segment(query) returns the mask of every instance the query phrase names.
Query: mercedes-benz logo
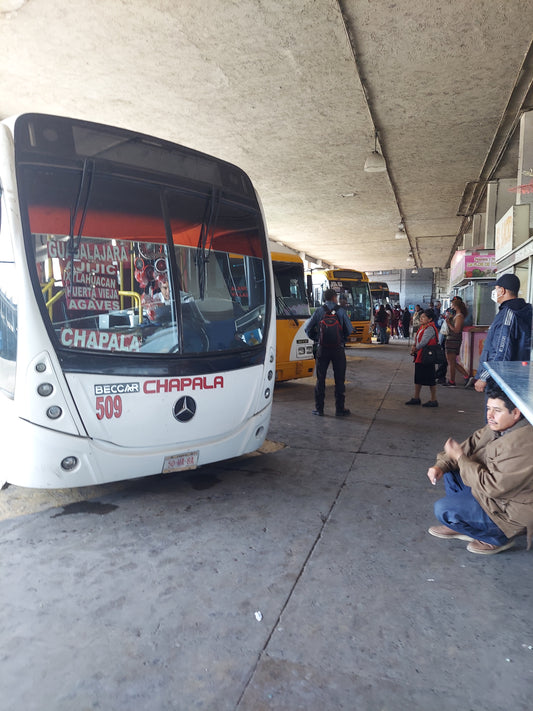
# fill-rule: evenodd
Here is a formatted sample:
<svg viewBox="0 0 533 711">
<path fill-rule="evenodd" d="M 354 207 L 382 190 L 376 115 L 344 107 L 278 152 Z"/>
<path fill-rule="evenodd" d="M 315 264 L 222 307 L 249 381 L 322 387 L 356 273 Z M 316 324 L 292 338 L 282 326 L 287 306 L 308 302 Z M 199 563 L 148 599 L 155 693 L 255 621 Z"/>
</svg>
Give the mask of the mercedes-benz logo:
<svg viewBox="0 0 533 711">
<path fill-rule="evenodd" d="M 180 422 L 188 422 L 194 417 L 196 410 L 196 402 L 191 396 L 183 396 L 175 404 L 173 410 L 174 417 Z"/>
</svg>

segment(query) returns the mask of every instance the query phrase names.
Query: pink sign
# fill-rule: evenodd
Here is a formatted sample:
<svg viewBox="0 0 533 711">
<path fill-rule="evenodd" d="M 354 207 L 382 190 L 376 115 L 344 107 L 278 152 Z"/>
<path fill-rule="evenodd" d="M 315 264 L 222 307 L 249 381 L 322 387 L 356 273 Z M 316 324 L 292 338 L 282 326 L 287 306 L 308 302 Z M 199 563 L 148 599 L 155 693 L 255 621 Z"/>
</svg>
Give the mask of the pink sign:
<svg viewBox="0 0 533 711">
<path fill-rule="evenodd" d="M 466 279 L 487 278 L 495 277 L 496 271 L 495 253 L 493 251 L 479 252 L 470 252 L 462 250 L 455 253 L 451 263 L 450 282 L 454 284 Z"/>
</svg>

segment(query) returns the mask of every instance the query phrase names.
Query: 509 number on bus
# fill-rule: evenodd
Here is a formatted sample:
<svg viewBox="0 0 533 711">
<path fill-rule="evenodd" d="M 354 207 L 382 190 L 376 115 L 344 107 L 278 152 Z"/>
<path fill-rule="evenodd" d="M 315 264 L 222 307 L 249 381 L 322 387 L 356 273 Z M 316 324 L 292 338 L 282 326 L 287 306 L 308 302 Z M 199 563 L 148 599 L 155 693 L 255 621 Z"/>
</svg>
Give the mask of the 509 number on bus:
<svg viewBox="0 0 533 711">
<path fill-rule="evenodd" d="M 117 395 L 113 396 L 98 396 L 96 399 L 96 415 L 98 420 L 116 418 L 120 418 L 122 414 L 122 401 L 121 396 Z"/>
</svg>

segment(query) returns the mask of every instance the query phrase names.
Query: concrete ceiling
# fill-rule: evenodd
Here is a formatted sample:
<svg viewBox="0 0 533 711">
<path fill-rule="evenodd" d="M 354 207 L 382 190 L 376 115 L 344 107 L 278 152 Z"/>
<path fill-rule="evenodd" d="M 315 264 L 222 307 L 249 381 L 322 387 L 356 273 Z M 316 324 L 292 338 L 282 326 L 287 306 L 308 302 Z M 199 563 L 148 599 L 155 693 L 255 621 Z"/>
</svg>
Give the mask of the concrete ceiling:
<svg viewBox="0 0 533 711">
<path fill-rule="evenodd" d="M 456 213 L 472 211 L 482 198 L 482 187 L 467 182 L 496 177 L 517 177 L 516 125 L 523 107 L 533 108 L 531 82 L 533 71 L 533 0 L 245 0 L 0 0 L 0 44 L 3 48 L 0 75 L 0 117 L 30 111 L 67 115 L 123 126 L 179 142 L 236 163 L 249 173 L 262 200 L 271 237 L 329 264 L 367 270 L 404 269 L 410 247 L 419 267 L 445 267 L 468 222 Z M 387 173 L 364 173 L 363 165 L 374 144 L 374 130 L 387 163 Z M 402 217 L 410 240 L 393 239 Z"/>
</svg>

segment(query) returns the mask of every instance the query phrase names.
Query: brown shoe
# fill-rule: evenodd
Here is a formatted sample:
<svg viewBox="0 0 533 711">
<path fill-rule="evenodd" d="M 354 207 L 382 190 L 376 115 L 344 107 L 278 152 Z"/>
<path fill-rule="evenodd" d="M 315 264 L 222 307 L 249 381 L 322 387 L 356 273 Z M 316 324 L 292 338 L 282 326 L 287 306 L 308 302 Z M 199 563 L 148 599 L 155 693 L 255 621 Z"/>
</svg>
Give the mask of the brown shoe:
<svg viewBox="0 0 533 711">
<path fill-rule="evenodd" d="M 474 539 L 464 534 L 459 533 L 448 527 L 443 525 L 438 526 L 433 526 L 428 529 L 428 533 L 433 536 L 444 539 L 456 539 L 468 541 L 474 541 Z"/>
<path fill-rule="evenodd" d="M 474 540 L 467 546 L 467 550 L 472 553 L 484 555 L 491 555 L 499 553 L 508 549 L 515 545 L 515 539 L 511 539 L 506 543 L 500 546 L 498 546 L 478 540 Z"/>
</svg>

